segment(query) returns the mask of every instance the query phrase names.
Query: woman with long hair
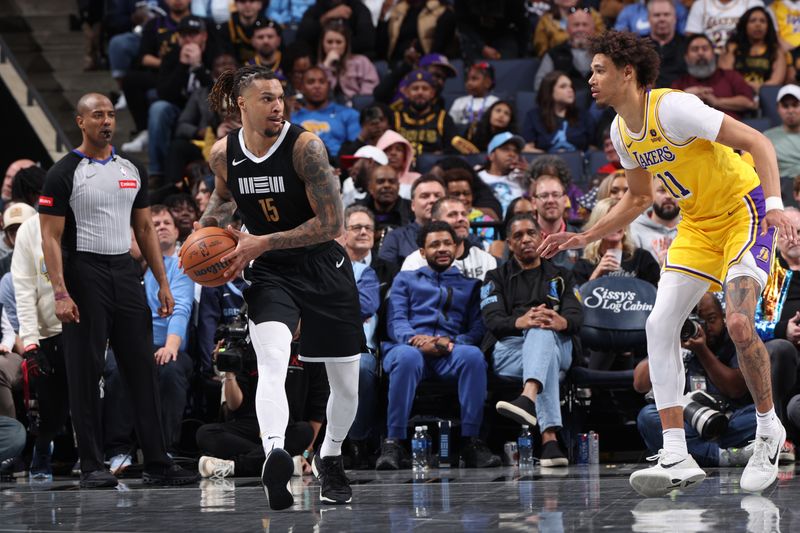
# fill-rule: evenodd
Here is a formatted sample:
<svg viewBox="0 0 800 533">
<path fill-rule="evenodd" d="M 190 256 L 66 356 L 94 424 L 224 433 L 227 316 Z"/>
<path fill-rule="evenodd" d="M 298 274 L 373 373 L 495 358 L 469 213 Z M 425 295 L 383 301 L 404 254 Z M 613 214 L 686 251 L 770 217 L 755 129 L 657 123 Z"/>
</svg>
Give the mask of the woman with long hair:
<svg viewBox="0 0 800 533">
<path fill-rule="evenodd" d="M 467 133 L 467 139 L 475 145 L 480 152 L 486 152 L 489 143 L 494 136 L 507 131 L 516 134 L 518 133 L 517 128 L 516 117 L 513 105 L 505 100 L 499 100 L 491 105 L 483 114 L 479 120 L 471 125 Z"/>
<path fill-rule="evenodd" d="M 337 21 L 328 23 L 324 26 L 319 44 L 318 57 L 319 65 L 325 72 L 330 83 L 331 90 L 336 94 L 341 94 L 348 102 L 354 95 L 371 94 L 380 81 L 375 67 L 369 59 L 363 55 L 351 53 L 351 38 L 349 28 Z"/>
<path fill-rule="evenodd" d="M 785 79 L 787 66 L 783 51 L 779 43 L 777 33 L 772 19 L 765 8 L 758 6 L 747 10 L 738 21 L 735 32 L 727 44 L 726 50 L 719 60 L 719 68 L 738 71 L 744 77 L 746 81 L 757 93 L 762 85 L 782 85 Z"/>
<path fill-rule="evenodd" d="M 527 142 L 524 152 L 543 152 L 554 153 L 566 151 L 581 151 L 587 149 L 594 135 L 594 125 L 588 113 L 579 113 L 572 82 L 566 74 L 560 71 L 553 71 L 544 77 L 537 96 L 537 107 L 528 112 L 525 118 L 522 135 Z"/>
</svg>

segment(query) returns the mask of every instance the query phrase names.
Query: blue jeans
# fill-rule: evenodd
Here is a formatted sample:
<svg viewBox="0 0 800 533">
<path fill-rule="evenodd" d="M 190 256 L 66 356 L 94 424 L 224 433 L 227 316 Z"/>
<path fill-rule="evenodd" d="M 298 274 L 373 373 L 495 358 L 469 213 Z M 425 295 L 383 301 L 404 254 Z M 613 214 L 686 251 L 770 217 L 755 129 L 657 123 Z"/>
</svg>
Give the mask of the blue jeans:
<svg viewBox="0 0 800 533">
<path fill-rule="evenodd" d="M 131 66 L 138 56 L 141 40 L 141 35 L 131 32 L 114 35 L 110 40 L 108 46 L 108 52 L 111 74 L 113 78 L 118 79 L 123 78 L 130 69 Z"/>
<path fill-rule="evenodd" d="M 507 337 L 497 342 L 494 349 L 493 357 L 495 374 L 506 377 L 522 378 L 523 384 L 531 379 L 541 384 L 541 389 L 536 398 L 536 410 L 539 427 L 542 431 L 552 428 L 560 428 L 562 424 L 559 389 L 559 371 L 569 369 L 572 361 L 572 343 L 570 337 L 545 329 L 533 328 L 526 331 L 523 337 Z"/>
<path fill-rule="evenodd" d="M 697 432 L 689 424 L 684 423 L 688 451 L 693 456 L 700 466 L 715 467 L 719 465 L 719 448 L 739 447 L 754 439 L 756 430 L 756 416 L 754 403 L 744 407 L 736 410 L 731 414 L 727 431 L 715 442 L 702 440 Z M 651 404 L 644 407 L 639 413 L 637 420 L 638 429 L 649 451 L 654 454 L 663 447 L 663 439 L 661 422 L 655 405 Z"/>
<path fill-rule="evenodd" d="M 26 432 L 24 427 L 18 420 L 8 417 L 0 416 L 0 461 L 16 457 L 22 453 L 26 443 Z"/>
<path fill-rule="evenodd" d="M 419 349 L 407 345 L 395 345 L 384 355 L 383 368 L 389 377 L 388 437 L 395 439 L 406 439 L 407 426 L 417 386 L 423 379 L 434 378 L 444 381 L 457 381 L 459 400 L 461 409 L 462 437 L 477 437 L 479 434 L 487 388 L 486 361 L 479 347 L 468 345 L 456 345 L 451 354 L 441 357 L 424 356 Z"/>
<path fill-rule="evenodd" d="M 376 410 L 376 406 L 378 399 L 377 395 L 378 375 L 377 376 L 378 362 L 377 357 L 371 353 L 362 353 L 360 360 L 360 365 L 358 389 L 358 409 L 348 435 L 352 440 L 363 440 L 369 438 L 373 432 Z"/>
<path fill-rule="evenodd" d="M 181 111 L 179 107 L 165 100 L 157 100 L 151 104 L 148 113 L 148 153 L 149 159 L 148 172 L 152 175 L 163 175 L 166 160 L 169 150 L 174 128 Z"/>
</svg>

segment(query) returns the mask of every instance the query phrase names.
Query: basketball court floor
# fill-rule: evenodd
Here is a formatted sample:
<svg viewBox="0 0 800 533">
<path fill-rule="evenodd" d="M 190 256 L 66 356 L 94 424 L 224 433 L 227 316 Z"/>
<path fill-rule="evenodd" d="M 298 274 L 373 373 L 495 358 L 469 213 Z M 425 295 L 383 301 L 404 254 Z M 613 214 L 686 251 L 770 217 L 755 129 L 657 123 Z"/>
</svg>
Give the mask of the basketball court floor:
<svg viewBox="0 0 800 533">
<path fill-rule="evenodd" d="M 694 491 L 658 499 L 644 499 L 635 494 L 626 481 L 631 471 L 642 465 L 594 465 L 555 470 L 537 467 L 523 474 L 511 467 L 482 470 L 432 470 L 418 476 L 409 470 L 389 473 L 369 471 L 348 472 L 354 487 L 353 503 L 345 506 L 322 506 L 318 500 L 318 484 L 309 477 L 291 480 L 296 504 L 288 511 L 270 512 L 258 479 L 204 480 L 199 486 L 179 488 L 145 488 L 138 479 L 126 480 L 116 489 L 80 491 L 76 481 L 65 477 L 46 484 L 0 483 L 0 531 L 102 531 L 193 532 L 262 531 L 267 533 L 290 532 L 404 532 L 408 531 L 475 532 L 491 531 L 548 532 L 574 531 L 695 532 L 800 532 L 800 479 L 795 479 L 795 466 L 782 467 L 779 481 L 760 496 L 743 493 L 739 487 L 740 469 L 709 469 L 706 481 Z"/>
</svg>

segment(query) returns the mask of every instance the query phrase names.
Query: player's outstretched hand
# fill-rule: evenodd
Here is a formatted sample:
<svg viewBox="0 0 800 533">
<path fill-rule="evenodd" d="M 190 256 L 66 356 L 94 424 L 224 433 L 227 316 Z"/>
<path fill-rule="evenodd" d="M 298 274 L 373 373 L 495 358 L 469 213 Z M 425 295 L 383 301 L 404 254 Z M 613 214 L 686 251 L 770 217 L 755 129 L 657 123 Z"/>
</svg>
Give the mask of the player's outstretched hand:
<svg viewBox="0 0 800 533">
<path fill-rule="evenodd" d="M 228 263 L 229 265 L 224 274 L 226 278 L 233 279 L 252 261 L 265 252 L 265 248 L 262 239 L 258 236 L 240 231 L 229 225 L 226 230 L 233 238 L 237 240 L 237 245 L 233 252 L 221 258 L 222 263 Z"/>
<path fill-rule="evenodd" d="M 562 232 L 548 235 L 537 250 L 541 256 L 547 259 L 551 258 L 559 252 L 564 250 L 573 249 L 577 249 L 585 247 L 586 243 L 586 239 L 583 235 L 569 232 Z"/>
<path fill-rule="evenodd" d="M 776 227 L 779 235 L 787 239 L 791 245 L 797 244 L 798 238 L 797 231 L 783 210 L 778 209 L 774 209 L 767 212 L 766 215 L 762 221 L 761 228 L 762 235 L 767 233 L 769 227 Z"/>
</svg>

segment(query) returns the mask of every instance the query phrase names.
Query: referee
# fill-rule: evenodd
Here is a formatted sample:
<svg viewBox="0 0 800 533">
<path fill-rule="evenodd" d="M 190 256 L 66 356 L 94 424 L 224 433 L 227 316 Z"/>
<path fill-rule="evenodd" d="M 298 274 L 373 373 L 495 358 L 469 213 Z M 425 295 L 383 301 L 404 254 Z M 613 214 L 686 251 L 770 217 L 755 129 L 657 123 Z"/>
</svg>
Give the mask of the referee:
<svg viewBox="0 0 800 533">
<path fill-rule="evenodd" d="M 63 343 L 70 402 L 80 459 L 82 488 L 115 487 L 118 481 L 104 466 L 102 447 L 101 391 L 99 384 L 104 367 L 106 344 L 109 340 L 133 404 L 135 426 L 144 458 L 143 482 L 147 484 L 180 485 L 195 482 L 199 477 L 173 464 L 166 452 L 161 428 L 156 368 L 152 348 L 152 319 L 136 266 L 129 253 L 132 227 L 137 241 L 160 287 L 161 316 L 171 315 L 174 303 L 167 280 L 158 241 L 152 225 L 147 198 L 147 175 L 140 166 L 117 154 L 110 143 L 115 129 L 115 112 L 112 103 L 103 95 L 91 93 L 82 96 L 77 105 L 77 124 L 82 132 L 82 144 L 59 161 L 48 172 L 39 202 L 44 258 L 54 292 L 57 316 L 63 323 Z"/>
</svg>

